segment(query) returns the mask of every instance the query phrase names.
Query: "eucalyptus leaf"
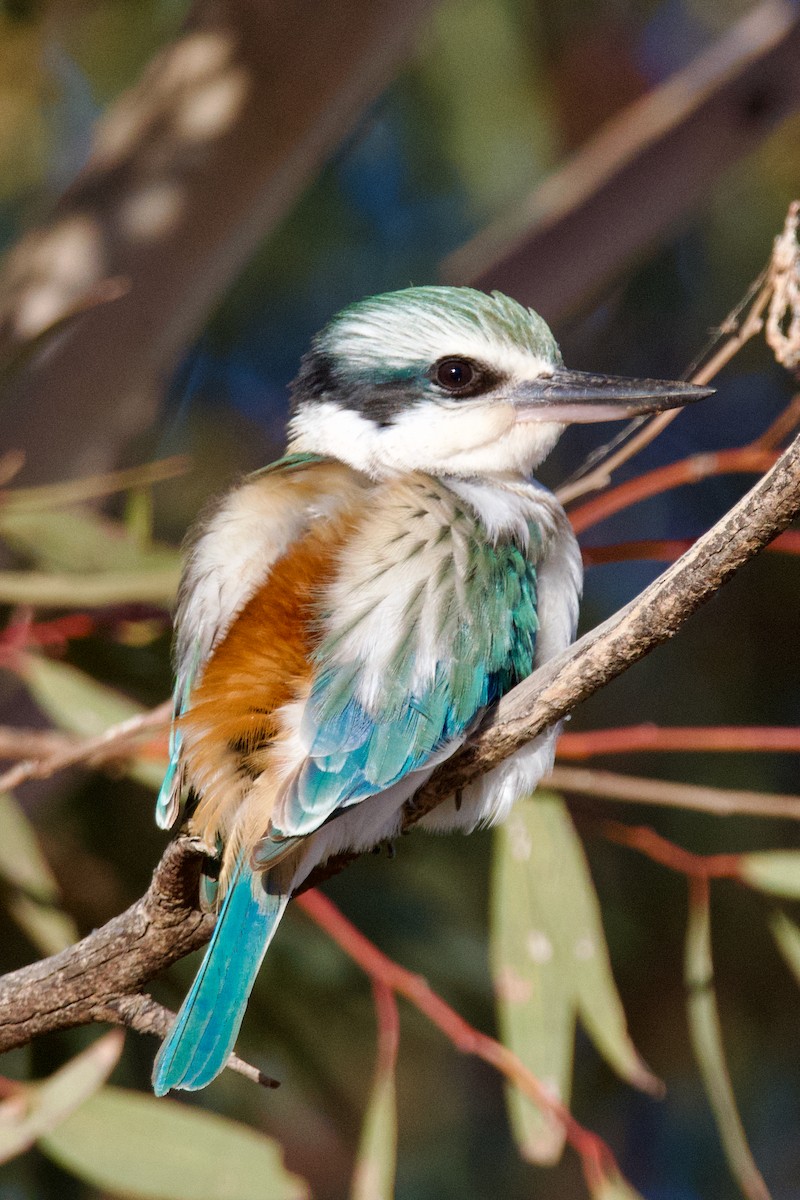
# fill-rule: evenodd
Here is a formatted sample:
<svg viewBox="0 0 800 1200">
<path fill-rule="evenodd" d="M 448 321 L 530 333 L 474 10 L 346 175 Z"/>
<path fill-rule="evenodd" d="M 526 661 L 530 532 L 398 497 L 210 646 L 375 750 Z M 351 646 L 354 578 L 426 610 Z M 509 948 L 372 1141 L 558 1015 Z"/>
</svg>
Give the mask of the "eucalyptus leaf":
<svg viewBox="0 0 800 1200">
<path fill-rule="evenodd" d="M 146 712 L 142 706 L 116 690 L 98 682 L 84 672 L 69 664 L 30 653 L 26 658 L 22 675 L 35 701 L 57 727 L 81 738 L 97 737 L 112 726 Z M 126 760 L 126 773 L 145 786 L 159 788 L 167 761 L 156 761 L 133 756 Z"/>
<path fill-rule="evenodd" d="M 800 927 L 783 913 L 779 912 L 773 915 L 770 921 L 770 928 L 777 945 L 791 971 L 800 985 Z"/>
<path fill-rule="evenodd" d="M 614 982 L 597 899 L 583 850 L 562 797 L 538 791 L 528 802 L 518 805 L 510 820 L 496 834 L 492 896 L 492 961 L 500 1026 L 503 1040 L 560 1100 L 569 1103 L 575 1022 L 578 1015 L 601 1053 L 615 1070 L 631 1083 L 652 1092 L 662 1092 L 662 1086 L 646 1068 L 629 1037 L 622 1005 Z M 541 1163 L 557 1162 L 565 1140 L 561 1126 L 510 1089 L 508 1095 L 513 1131 L 524 1158 Z"/>
<path fill-rule="evenodd" d="M 180 572 L 176 566 L 151 570 L 116 572 L 104 572 L 87 575 L 56 573 L 9 571 L 0 571 L 0 603 L 11 605 L 28 605 L 33 607 L 84 608 L 127 603 L 147 603 L 171 605 L 177 591 Z"/>
<path fill-rule="evenodd" d="M 350 1200 L 391 1200 L 395 1191 L 396 1157 L 397 1149 L 397 1110 L 394 1065 L 378 1065 L 365 1116 L 355 1166 Z"/>
<path fill-rule="evenodd" d="M 78 931 L 70 917 L 59 909 L 60 897 L 57 883 L 39 845 L 34 829 L 13 797 L 0 792 L 0 877 L 11 889 L 6 903 L 11 916 L 24 931 L 38 949 L 47 955 L 55 953 L 74 943 L 78 937 Z"/>
<path fill-rule="evenodd" d="M 0 1162 L 4 1162 L 23 1152 L 65 1120 L 102 1086 L 118 1062 L 124 1042 L 124 1033 L 115 1030 L 98 1040 L 44 1082 L 32 1084 L 21 1084 L 18 1091 L 0 1104 Z"/>
<path fill-rule="evenodd" d="M 7 793 L 0 793 L 0 877 L 9 884 L 28 893 L 31 897 L 46 903 L 58 903 L 59 895 L 56 880 L 41 849 L 33 826 L 14 797 Z"/>
<path fill-rule="evenodd" d="M 179 555 L 176 550 L 146 541 L 141 537 L 139 528 L 131 528 L 83 508 L 47 511 L 27 511 L 0 506 L 0 536 L 15 550 L 46 571 L 96 575 L 103 573 L 160 573 L 179 570 Z"/>
<path fill-rule="evenodd" d="M 792 899 L 800 898 L 800 851 L 781 851 L 748 852 L 739 856 L 739 868 L 742 880 L 758 890 Z"/>
<path fill-rule="evenodd" d="M 40 1149 L 63 1168 L 104 1192 L 137 1200 L 304 1200 L 311 1195 L 306 1182 L 283 1167 L 280 1149 L 273 1140 L 241 1124 L 178 1103 L 114 1087 L 105 1087 L 38 1142 Z"/>
<path fill-rule="evenodd" d="M 36 947 L 46 956 L 58 953 L 75 943 L 80 936 L 74 922 L 67 914 L 55 906 L 39 902 L 22 893 L 17 893 L 10 897 L 7 904 L 10 915 Z"/>
<path fill-rule="evenodd" d="M 69 664 L 39 655 L 29 654 L 24 662 L 23 678 L 37 703 L 57 727 L 64 731 L 83 738 L 97 736 L 111 726 L 145 712 L 143 707 L 115 689 L 99 683 L 86 673 Z"/>
<path fill-rule="evenodd" d="M 603 1174 L 602 1177 L 590 1183 L 590 1194 L 593 1200 L 644 1200 L 641 1194 L 628 1183 L 617 1171 L 612 1174 Z"/>
<path fill-rule="evenodd" d="M 568 1104 L 570 1096 L 576 1011 L 569 968 L 565 969 L 561 947 L 554 938 L 554 926 L 560 922 L 549 901 L 559 895 L 560 866 L 553 854 L 549 825 L 558 823 L 531 811 L 534 805 L 519 804 L 510 820 L 495 831 L 491 896 L 491 958 L 501 1039 L 557 1098 Z M 546 1165 L 559 1161 L 565 1142 L 564 1127 L 509 1084 L 505 1092 L 513 1134 L 524 1159 Z M 548 796 L 543 802 L 546 807 L 555 799 Z"/>
<path fill-rule="evenodd" d="M 709 903 L 707 886 L 693 886 L 691 890 L 684 961 L 689 1029 L 694 1051 L 731 1171 L 748 1200 L 769 1200 L 770 1194 L 752 1156 L 738 1111 L 725 1056 L 713 977 Z"/>
</svg>

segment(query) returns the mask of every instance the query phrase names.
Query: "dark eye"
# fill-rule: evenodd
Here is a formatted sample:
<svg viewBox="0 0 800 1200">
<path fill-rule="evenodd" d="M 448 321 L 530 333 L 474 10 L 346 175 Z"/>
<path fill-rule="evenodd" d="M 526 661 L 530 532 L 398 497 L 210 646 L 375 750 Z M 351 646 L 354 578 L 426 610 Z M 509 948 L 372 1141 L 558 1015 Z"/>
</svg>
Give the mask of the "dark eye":
<svg viewBox="0 0 800 1200">
<path fill-rule="evenodd" d="M 470 386 L 476 378 L 476 372 L 474 366 L 467 360 L 455 358 L 440 361 L 436 370 L 436 382 L 441 386 L 451 392 L 461 392 Z"/>
</svg>

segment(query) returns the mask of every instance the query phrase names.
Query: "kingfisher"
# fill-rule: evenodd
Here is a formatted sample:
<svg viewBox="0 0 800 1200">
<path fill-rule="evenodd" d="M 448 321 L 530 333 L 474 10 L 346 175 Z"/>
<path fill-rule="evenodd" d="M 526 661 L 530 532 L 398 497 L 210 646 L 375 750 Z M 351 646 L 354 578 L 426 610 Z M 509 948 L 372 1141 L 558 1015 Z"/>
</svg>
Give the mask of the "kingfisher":
<svg viewBox="0 0 800 1200">
<path fill-rule="evenodd" d="M 581 556 L 567 517 L 556 497 L 531 477 L 568 425 L 658 412 L 710 394 L 688 383 L 629 379 L 566 369 L 552 333 L 540 315 L 504 295 L 454 287 L 421 286 L 364 299 L 343 310 L 315 337 L 293 383 L 287 456 L 245 478 L 207 512 L 190 537 L 176 614 L 176 684 L 169 767 L 157 802 L 157 822 L 168 829 L 180 818 L 219 864 L 210 899 L 219 912 L 204 961 L 154 1063 L 155 1094 L 203 1088 L 222 1070 L 235 1042 L 257 971 L 293 892 L 317 865 L 339 852 L 367 850 L 393 838 L 400 831 L 404 806 L 435 768 L 464 742 L 492 703 L 574 640 L 582 582 Z M 552 766 L 557 729 L 549 729 L 419 822 L 430 831 L 467 831 L 503 820 L 516 800 L 530 793 Z"/>
</svg>

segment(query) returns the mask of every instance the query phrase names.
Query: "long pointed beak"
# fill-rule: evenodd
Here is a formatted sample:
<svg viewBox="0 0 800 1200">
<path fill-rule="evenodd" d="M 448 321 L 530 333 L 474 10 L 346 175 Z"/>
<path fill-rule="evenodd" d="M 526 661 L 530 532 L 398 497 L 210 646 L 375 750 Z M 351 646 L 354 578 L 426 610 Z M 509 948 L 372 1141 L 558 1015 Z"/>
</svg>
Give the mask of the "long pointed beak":
<svg viewBox="0 0 800 1200">
<path fill-rule="evenodd" d="M 586 423 L 623 419 L 643 414 L 657 413 L 682 406 L 712 395 L 715 390 L 678 381 L 625 378 L 556 368 L 551 375 L 526 382 L 517 387 L 512 398 L 520 421 L 571 423 Z"/>
</svg>

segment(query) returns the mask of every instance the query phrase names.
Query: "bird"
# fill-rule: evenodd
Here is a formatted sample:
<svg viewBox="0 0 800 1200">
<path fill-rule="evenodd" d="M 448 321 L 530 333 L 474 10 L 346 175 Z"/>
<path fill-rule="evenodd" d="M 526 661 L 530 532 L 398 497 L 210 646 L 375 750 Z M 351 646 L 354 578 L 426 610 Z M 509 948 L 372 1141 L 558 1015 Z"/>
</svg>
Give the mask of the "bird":
<svg viewBox="0 0 800 1200">
<path fill-rule="evenodd" d="M 203 901 L 218 912 L 212 937 L 194 982 L 155 1059 L 154 1093 L 203 1088 L 221 1072 L 234 1046 L 258 970 L 292 893 L 316 866 L 339 852 L 370 850 L 399 833 L 405 805 L 436 767 L 462 745 L 492 704 L 539 666 L 565 650 L 575 637 L 582 582 L 581 556 L 566 513 L 555 496 L 532 476 L 568 425 L 660 413 L 711 393 L 681 381 L 638 380 L 566 369 L 553 334 L 539 314 L 500 293 L 448 286 L 417 286 L 356 301 L 333 318 L 311 343 L 293 383 L 286 456 L 246 477 L 203 514 L 189 540 L 176 612 L 174 713 L 169 765 L 157 803 L 157 824 L 166 829 L 181 821 L 218 865 L 217 878 L 202 881 Z M 515 801 L 531 792 L 552 766 L 557 729 L 550 729 L 426 815 L 419 825 L 435 832 L 470 831 L 505 819 Z"/>
</svg>

